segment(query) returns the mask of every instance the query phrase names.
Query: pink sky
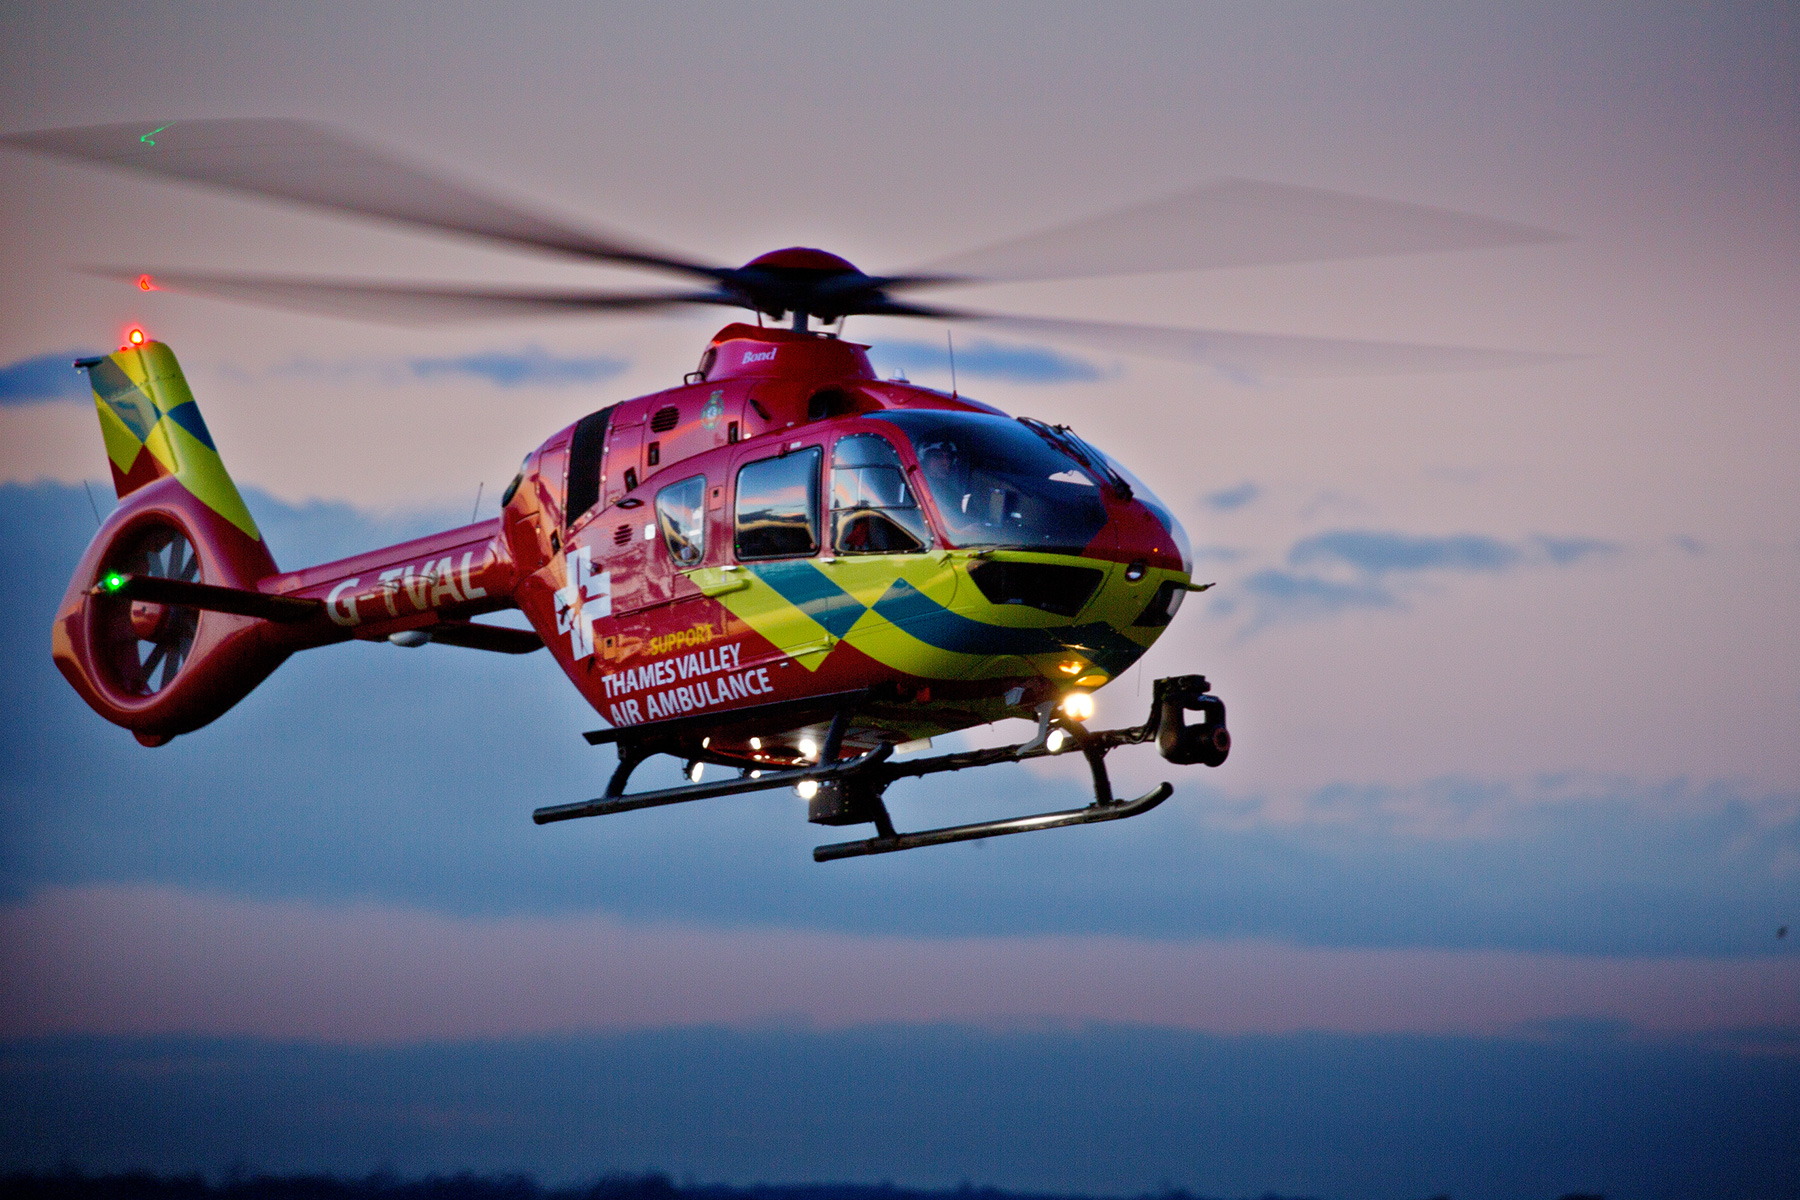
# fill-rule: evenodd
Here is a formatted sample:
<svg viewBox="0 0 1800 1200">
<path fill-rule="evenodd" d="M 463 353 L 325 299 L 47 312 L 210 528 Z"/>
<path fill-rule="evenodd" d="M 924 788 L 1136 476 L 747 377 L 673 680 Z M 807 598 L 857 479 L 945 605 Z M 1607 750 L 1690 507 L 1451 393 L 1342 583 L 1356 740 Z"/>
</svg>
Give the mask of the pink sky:
<svg viewBox="0 0 1800 1200">
<path fill-rule="evenodd" d="M 120 886 L 45 890 L 25 905 L 0 910 L 0 1035 L 186 1033 L 371 1043 L 725 1024 L 793 1023 L 826 1029 L 872 1023 L 946 1022 L 1008 1027 L 1120 1021 L 1231 1035 L 1296 1032 L 1494 1034 L 1534 1022 L 1579 1018 L 1624 1022 L 1651 1033 L 1688 1034 L 1763 1028 L 1800 1030 L 1800 962 L 1790 957 L 1746 959 L 1604 957 L 1520 952 L 1308 948 L 1266 941 L 1148 941 L 1114 937 L 959 938 L 928 940 L 761 928 L 729 929 L 629 923 L 607 915 L 465 920 L 410 908 L 252 901 L 173 889 Z"/>
</svg>

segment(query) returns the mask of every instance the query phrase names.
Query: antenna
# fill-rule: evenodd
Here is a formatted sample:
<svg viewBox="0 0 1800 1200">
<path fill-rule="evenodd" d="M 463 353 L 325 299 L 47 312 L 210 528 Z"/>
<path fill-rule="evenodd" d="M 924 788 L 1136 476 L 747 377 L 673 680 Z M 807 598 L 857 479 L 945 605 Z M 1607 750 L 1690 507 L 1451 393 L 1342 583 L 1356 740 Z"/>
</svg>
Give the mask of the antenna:
<svg viewBox="0 0 1800 1200">
<path fill-rule="evenodd" d="M 950 370 L 952 382 L 952 399 L 959 398 L 956 376 L 956 371 L 953 340 L 953 332 L 947 328 L 946 335 Z"/>
<path fill-rule="evenodd" d="M 480 501 L 485 484 L 483 480 L 478 483 L 478 490 L 471 516 L 471 523 L 474 523 L 478 516 Z"/>
<path fill-rule="evenodd" d="M 83 483 L 84 489 L 90 502 L 90 506 L 93 511 L 96 521 L 97 528 L 103 524 L 90 488 L 87 481 L 84 478 Z"/>
</svg>

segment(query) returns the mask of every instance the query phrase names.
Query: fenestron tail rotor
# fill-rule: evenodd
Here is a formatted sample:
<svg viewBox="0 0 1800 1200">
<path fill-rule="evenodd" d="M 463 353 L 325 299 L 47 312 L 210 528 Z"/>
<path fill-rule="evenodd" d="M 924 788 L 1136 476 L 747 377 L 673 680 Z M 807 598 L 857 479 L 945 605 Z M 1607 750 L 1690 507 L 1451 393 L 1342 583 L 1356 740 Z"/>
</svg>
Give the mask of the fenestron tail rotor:
<svg viewBox="0 0 1800 1200">
<path fill-rule="evenodd" d="M 117 687 L 128 696 L 155 696 L 175 680 L 193 647 L 200 614 L 192 608 L 135 601 L 106 594 L 104 583 L 107 577 L 140 576 L 202 583 L 200 560 L 191 541 L 178 529 L 160 524 L 144 531 L 123 546 L 109 559 L 97 603 L 98 655 Z"/>
</svg>

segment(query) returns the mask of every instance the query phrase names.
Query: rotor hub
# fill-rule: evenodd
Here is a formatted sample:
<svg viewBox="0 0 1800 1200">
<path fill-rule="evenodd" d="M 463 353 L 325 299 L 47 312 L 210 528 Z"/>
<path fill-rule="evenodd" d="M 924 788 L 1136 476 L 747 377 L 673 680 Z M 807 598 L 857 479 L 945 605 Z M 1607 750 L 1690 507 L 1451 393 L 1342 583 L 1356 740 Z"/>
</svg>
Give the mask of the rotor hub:
<svg viewBox="0 0 1800 1200">
<path fill-rule="evenodd" d="M 132 630 L 140 640 L 153 642 L 158 640 L 168 620 L 169 609 L 163 604 L 144 601 L 135 601 L 131 604 L 129 619 Z"/>
<path fill-rule="evenodd" d="M 746 263 L 743 269 L 768 268 L 787 270 L 801 270 L 834 274 L 846 273 L 860 275 L 860 270 L 844 258 L 820 249 L 796 246 L 764 253 Z"/>
</svg>

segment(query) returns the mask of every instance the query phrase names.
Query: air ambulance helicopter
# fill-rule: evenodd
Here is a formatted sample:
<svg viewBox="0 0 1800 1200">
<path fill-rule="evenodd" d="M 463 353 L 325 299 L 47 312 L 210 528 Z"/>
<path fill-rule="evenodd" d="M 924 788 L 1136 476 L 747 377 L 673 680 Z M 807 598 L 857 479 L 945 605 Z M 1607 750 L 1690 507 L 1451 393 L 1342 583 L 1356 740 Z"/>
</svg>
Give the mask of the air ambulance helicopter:
<svg viewBox="0 0 1800 1200">
<path fill-rule="evenodd" d="M 1003 316 L 913 301 L 903 294 L 964 284 L 1490 247 L 1551 239 L 1511 222 L 1286 185 L 1230 180 L 894 274 L 870 275 L 827 251 L 793 246 L 726 268 L 536 214 L 324 127 L 288 120 L 209 120 L 42 131 L 0 138 L 15 148 L 684 278 L 686 288 L 636 292 L 429 286 L 133 269 L 119 275 L 145 291 L 188 292 L 356 316 L 430 318 L 642 312 L 709 304 L 757 314 L 719 329 L 678 387 L 608 405 L 557 431 L 526 455 L 496 518 L 318 566 L 281 570 L 225 468 L 171 349 L 134 328 L 116 353 L 75 363 L 90 379 L 119 502 L 84 554 L 54 620 L 53 657 L 70 684 L 97 712 L 152 748 L 219 718 L 295 651 L 352 640 L 449 645 L 518 655 L 543 648 L 610 727 L 585 735 L 619 756 L 602 796 L 537 809 L 539 824 L 782 787 L 799 791 L 815 824 L 873 824 L 874 837 L 816 847 L 818 861 L 1132 817 L 1169 797 L 1168 782 L 1133 800 L 1114 797 L 1104 759 L 1116 747 L 1153 741 L 1169 763 L 1220 766 L 1231 748 L 1224 704 L 1198 673 L 1156 680 L 1146 721 L 1125 729 L 1089 730 L 1093 694 L 1138 662 L 1196 590 L 1189 540 L 1169 508 L 1123 466 L 1069 427 L 1009 415 L 970 398 L 876 377 L 864 346 L 841 336 L 847 316 L 949 319 L 1110 349 L 1261 367 L 1366 370 L 1461 369 L 1541 360 L 1518 353 Z M 1094 801 L 1083 808 L 909 832 L 894 829 L 882 793 L 895 780 L 1079 752 L 1092 773 Z M 1005 718 L 1033 721 L 1035 733 L 1016 745 L 921 757 L 932 738 Z M 633 770 L 656 754 L 686 763 L 683 786 L 630 794 Z M 530 631 L 477 619 L 516 607 Z"/>
</svg>

